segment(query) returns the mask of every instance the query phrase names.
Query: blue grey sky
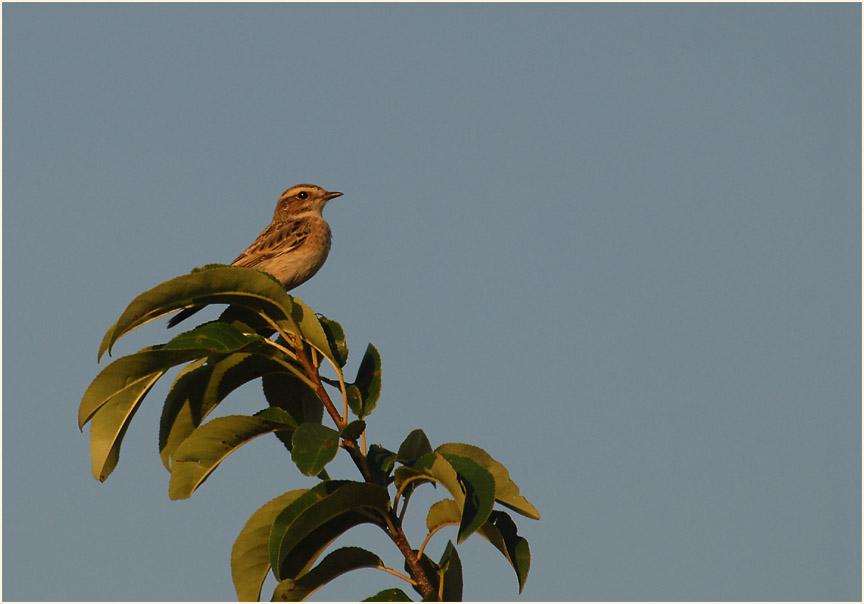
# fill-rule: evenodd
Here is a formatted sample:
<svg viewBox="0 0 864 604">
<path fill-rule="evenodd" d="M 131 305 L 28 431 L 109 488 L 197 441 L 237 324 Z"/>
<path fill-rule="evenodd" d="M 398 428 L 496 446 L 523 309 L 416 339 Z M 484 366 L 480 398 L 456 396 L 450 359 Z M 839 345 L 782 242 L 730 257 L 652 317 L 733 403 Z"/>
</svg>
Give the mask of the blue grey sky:
<svg viewBox="0 0 864 604">
<path fill-rule="evenodd" d="M 861 600 L 861 7 L 857 4 L 3 4 L 3 600 L 228 600 L 234 597 L 229 568 L 230 545 L 255 508 L 286 490 L 308 487 L 274 438 L 256 440 L 231 456 L 189 501 L 171 502 L 157 447 L 158 419 L 169 378 L 155 388 L 131 424 L 116 472 L 102 485 L 90 475 L 88 436 L 75 428 L 79 398 L 100 369 L 95 356 L 102 335 L 136 294 L 198 265 L 232 260 L 269 221 L 280 192 L 304 181 L 346 193 L 325 208 L 335 237 L 329 261 L 316 277 L 293 292 L 316 310 L 340 321 L 348 334 L 351 375 L 370 340 L 383 358 L 383 397 L 369 424 L 369 439 L 394 449 L 411 429 L 423 427 L 434 445 L 450 441 L 476 443 L 505 464 L 543 520 L 517 519 L 533 553 L 525 600 Z M 477 536 L 462 545 L 466 600 L 515 600 L 518 586 L 506 560 Z M 378 570 L 342 577 L 314 597 L 327 600 L 362 599 L 399 581 Z M 220 405 L 220 413 L 253 413 L 264 405 L 259 388 L 249 384 Z M 355 530 L 338 543 L 367 546 L 401 568 L 396 548 L 370 531 Z M 163 319 L 120 341 L 117 355 L 168 338 Z M 409 510 L 409 538 L 420 544 L 425 510 Z M 429 550 L 437 557 L 456 530 L 436 536 Z"/>
</svg>

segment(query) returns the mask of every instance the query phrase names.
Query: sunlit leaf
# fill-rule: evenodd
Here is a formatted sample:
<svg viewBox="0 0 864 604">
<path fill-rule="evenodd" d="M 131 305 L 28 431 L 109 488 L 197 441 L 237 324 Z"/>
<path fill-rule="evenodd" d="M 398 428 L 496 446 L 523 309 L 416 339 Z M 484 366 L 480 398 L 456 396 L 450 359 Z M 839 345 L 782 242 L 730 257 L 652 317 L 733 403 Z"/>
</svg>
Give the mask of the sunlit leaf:
<svg viewBox="0 0 864 604">
<path fill-rule="evenodd" d="M 258 601 L 263 583 L 270 569 L 269 542 L 272 525 L 277 515 L 288 505 L 306 492 L 305 488 L 288 492 L 270 501 L 257 510 L 248 520 L 235 541 L 231 555 L 232 578 L 239 601 Z"/>
<path fill-rule="evenodd" d="M 154 319 L 179 309 L 210 304 L 233 304 L 246 307 L 256 311 L 264 311 L 278 319 L 289 316 L 293 308 L 292 298 L 286 293 L 283 286 L 271 276 L 256 270 L 224 265 L 211 265 L 200 270 L 169 280 L 141 294 L 130 303 L 112 328 L 106 333 L 99 350 L 99 358 L 106 351 L 110 352 L 116 340 L 133 329 Z"/>
<path fill-rule="evenodd" d="M 453 525 L 458 526 L 461 520 L 461 511 L 457 503 L 452 499 L 444 499 L 433 504 L 428 511 L 426 523 L 429 532 L 435 531 L 447 525 Z"/>
<path fill-rule="evenodd" d="M 148 347 L 137 353 L 119 358 L 103 369 L 86 390 L 79 407 L 79 428 L 93 419 L 95 430 L 91 429 L 91 453 L 94 477 L 104 481 L 115 467 L 119 457 L 119 449 L 126 430 L 137 408 L 155 383 L 169 368 L 209 354 L 202 349 L 166 350 L 161 347 Z M 99 413 L 105 407 L 105 413 Z M 98 413 L 99 419 L 95 420 Z"/>
<path fill-rule="evenodd" d="M 235 415 L 217 418 L 197 428 L 176 450 L 171 468 L 171 478 L 169 484 L 169 498 L 174 499 L 181 499 L 189 497 L 225 457 L 247 442 L 261 435 L 278 430 L 293 430 L 296 426 L 289 414 L 279 409 L 271 407 L 254 416 Z"/>
<path fill-rule="evenodd" d="M 98 409 L 109 400 L 127 389 L 140 389 L 140 382 L 148 382 L 155 373 L 163 374 L 169 368 L 207 355 L 207 351 L 197 350 L 163 350 L 159 347 L 147 347 L 136 353 L 119 358 L 104 368 L 90 384 L 84 394 L 79 407 L 78 418 L 79 428 L 82 428 Z"/>
<path fill-rule="evenodd" d="M 452 494 L 455 489 L 454 495 L 461 509 L 464 499 L 464 494 L 461 489 L 456 472 L 450 464 L 442 457 L 434 452 L 430 452 L 415 462 L 413 466 L 401 466 L 396 468 L 394 472 L 394 484 L 397 489 L 401 490 L 406 498 L 410 496 L 414 489 L 425 483 L 441 484 Z"/>
<path fill-rule="evenodd" d="M 462 504 L 462 517 L 456 542 L 461 543 L 473 532 L 485 523 L 491 513 L 494 502 L 495 490 L 495 484 L 494 479 L 490 473 L 470 458 L 445 453 L 443 456 L 455 470 L 464 496 Z"/>
<path fill-rule="evenodd" d="M 434 449 L 439 453 L 457 455 L 470 458 L 483 467 L 493 475 L 496 487 L 495 498 L 501 504 L 523 515 L 533 519 L 539 519 L 540 515 L 534 506 L 519 494 L 519 489 L 511 479 L 507 470 L 503 465 L 495 460 L 481 448 L 463 443 L 446 443 Z"/>
<path fill-rule="evenodd" d="M 158 379 L 164 374 L 164 369 L 137 380 L 130 386 L 111 398 L 107 403 L 99 407 L 91 418 L 91 461 L 93 476 L 100 481 L 104 481 L 114 470 L 119 459 L 120 446 L 129 424 L 143 399 Z"/>
<path fill-rule="evenodd" d="M 461 511 L 461 519 L 457 542 L 460 543 L 487 520 L 494 502 L 494 479 L 490 473 L 470 459 L 455 455 L 442 455 L 433 451 L 419 460 L 412 467 L 402 466 L 395 471 L 395 485 L 399 488 L 408 483 L 420 480 L 419 484 L 426 480 L 441 484 L 450 492 Z"/>
</svg>

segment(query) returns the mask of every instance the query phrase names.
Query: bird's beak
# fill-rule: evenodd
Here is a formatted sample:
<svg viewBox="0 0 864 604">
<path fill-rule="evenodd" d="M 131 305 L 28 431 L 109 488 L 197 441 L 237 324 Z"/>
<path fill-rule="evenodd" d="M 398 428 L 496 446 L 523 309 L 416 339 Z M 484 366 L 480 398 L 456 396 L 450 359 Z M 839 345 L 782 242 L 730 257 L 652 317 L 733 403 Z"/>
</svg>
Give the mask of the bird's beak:
<svg viewBox="0 0 864 604">
<path fill-rule="evenodd" d="M 325 199 L 328 201 L 332 199 L 343 195 L 343 193 L 339 192 L 330 192 L 326 194 Z"/>
</svg>

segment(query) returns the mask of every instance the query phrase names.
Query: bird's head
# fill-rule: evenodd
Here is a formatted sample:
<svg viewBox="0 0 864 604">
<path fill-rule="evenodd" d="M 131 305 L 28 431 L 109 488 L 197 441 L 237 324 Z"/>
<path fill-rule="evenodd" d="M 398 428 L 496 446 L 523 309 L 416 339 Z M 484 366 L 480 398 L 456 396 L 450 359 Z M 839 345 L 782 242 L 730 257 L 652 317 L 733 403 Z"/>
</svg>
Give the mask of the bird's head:
<svg viewBox="0 0 864 604">
<path fill-rule="evenodd" d="M 309 184 L 299 184 L 288 189 L 281 195 L 276 208 L 276 217 L 288 217 L 311 212 L 320 213 L 327 202 L 333 198 L 341 196 L 342 192 L 330 192 L 318 186 Z"/>
</svg>

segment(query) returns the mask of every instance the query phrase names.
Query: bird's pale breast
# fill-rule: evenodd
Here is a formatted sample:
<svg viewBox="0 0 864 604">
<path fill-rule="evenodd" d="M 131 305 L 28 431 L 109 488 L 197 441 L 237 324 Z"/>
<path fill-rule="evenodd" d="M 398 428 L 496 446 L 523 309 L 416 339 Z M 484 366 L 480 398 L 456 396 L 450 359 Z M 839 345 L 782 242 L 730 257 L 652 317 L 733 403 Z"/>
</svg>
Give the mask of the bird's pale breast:
<svg viewBox="0 0 864 604">
<path fill-rule="evenodd" d="M 255 268 L 271 273 L 285 285 L 286 289 L 290 290 L 306 281 L 316 274 L 326 261 L 331 245 L 331 232 L 329 226 L 323 218 L 318 218 L 305 240 L 300 246 L 285 253 L 278 253 L 258 264 Z"/>
</svg>

